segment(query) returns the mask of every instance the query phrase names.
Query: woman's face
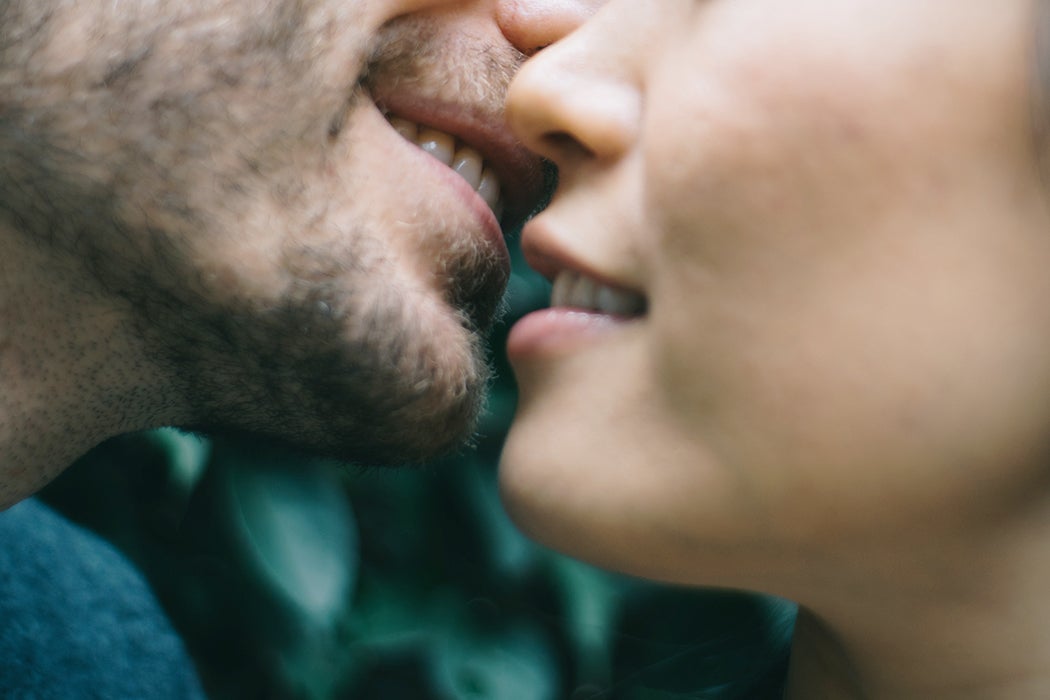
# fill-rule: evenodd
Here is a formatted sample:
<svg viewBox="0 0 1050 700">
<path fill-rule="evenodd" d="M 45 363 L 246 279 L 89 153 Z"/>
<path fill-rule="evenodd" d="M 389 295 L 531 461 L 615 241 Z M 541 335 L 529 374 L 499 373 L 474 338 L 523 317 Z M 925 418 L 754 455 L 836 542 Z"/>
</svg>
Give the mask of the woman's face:
<svg viewBox="0 0 1050 700">
<path fill-rule="evenodd" d="M 508 349 L 521 387 L 520 413 L 505 450 L 501 476 L 505 501 L 520 526 L 542 541 L 600 564 L 666 580 L 762 586 L 777 577 L 820 575 L 821 563 L 906 542 L 920 550 L 1041 497 L 1050 442 L 1050 216 L 1034 143 L 1032 97 L 1034 2 L 934 0 L 611 0 L 590 22 L 528 63 L 510 91 L 509 120 L 526 143 L 558 163 L 562 182 L 551 207 L 527 228 L 522 242 L 535 266 L 556 281 L 555 308 L 526 318 L 513 331 Z"/>
</svg>

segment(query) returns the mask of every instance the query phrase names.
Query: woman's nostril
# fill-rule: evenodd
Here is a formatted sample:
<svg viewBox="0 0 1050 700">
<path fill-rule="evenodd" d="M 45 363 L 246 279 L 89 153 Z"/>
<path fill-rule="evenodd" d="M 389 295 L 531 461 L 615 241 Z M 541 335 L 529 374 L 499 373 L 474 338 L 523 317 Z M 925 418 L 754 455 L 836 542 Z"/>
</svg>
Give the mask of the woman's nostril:
<svg viewBox="0 0 1050 700">
<path fill-rule="evenodd" d="M 592 157 L 595 153 L 567 131 L 555 131 L 547 133 L 543 137 L 543 141 L 546 147 L 553 153 L 557 154 L 561 157 L 575 155 L 587 157 Z"/>
</svg>

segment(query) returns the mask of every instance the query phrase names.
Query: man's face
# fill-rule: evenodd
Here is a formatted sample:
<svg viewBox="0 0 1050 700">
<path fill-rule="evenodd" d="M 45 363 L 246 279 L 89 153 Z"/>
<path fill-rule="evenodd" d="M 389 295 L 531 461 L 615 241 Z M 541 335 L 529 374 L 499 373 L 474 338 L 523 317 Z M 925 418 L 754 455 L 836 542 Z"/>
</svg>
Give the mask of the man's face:
<svg viewBox="0 0 1050 700">
<path fill-rule="evenodd" d="M 166 409 L 189 427 L 261 434 L 341 457 L 374 462 L 415 460 L 459 443 L 473 426 L 486 376 L 480 336 L 493 320 L 509 271 L 500 223 L 514 227 L 536 203 L 542 178 L 539 166 L 503 129 L 504 90 L 523 56 L 501 33 L 494 3 L 405 0 L 182 0 L 18 1 L 6 11 L 0 60 L 7 95 L 0 106 L 0 142 L 12 153 L 1 197 L 25 231 L 78 258 L 123 310 L 174 388 Z"/>
</svg>

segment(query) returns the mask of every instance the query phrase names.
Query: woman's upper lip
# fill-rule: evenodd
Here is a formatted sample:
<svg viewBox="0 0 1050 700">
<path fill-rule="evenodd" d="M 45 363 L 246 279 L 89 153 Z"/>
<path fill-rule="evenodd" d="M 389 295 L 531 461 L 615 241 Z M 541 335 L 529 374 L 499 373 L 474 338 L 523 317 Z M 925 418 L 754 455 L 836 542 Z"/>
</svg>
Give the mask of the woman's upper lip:
<svg viewBox="0 0 1050 700">
<path fill-rule="evenodd" d="M 393 115 L 449 134 L 478 151 L 499 178 L 505 207 L 503 218 L 506 230 L 519 226 L 541 205 L 545 192 L 544 169 L 542 159 L 525 148 L 511 133 L 502 114 L 487 114 L 471 109 L 470 105 L 424 99 L 396 90 L 388 91 L 374 85 L 371 90 L 373 100 L 383 110 Z"/>
<path fill-rule="evenodd" d="M 529 222 L 521 238 L 521 250 L 527 264 L 550 282 L 553 282 L 561 271 L 569 271 L 590 279 L 602 285 L 642 293 L 641 287 L 637 283 L 624 279 L 624 275 L 617 275 L 604 270 L 588 262 L 584 257 L 558 244 L 554 230 L 545 212 Z"/>
</svg>

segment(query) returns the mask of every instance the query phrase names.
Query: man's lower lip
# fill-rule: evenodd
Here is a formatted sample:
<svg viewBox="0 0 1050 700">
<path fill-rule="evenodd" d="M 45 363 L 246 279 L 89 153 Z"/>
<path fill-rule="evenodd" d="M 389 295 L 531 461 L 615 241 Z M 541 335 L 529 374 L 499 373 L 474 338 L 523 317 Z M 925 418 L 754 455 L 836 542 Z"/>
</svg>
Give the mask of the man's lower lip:
<svg viewBox="0 0 1050 700">
<path fill-rule="evenodd" d="M 419 154 L 429 163 L 431 168 L 452 187 L 456 190 L 460 197 L 465 201 L 480 224 L 484 238 L 494 249 L 498 254 L 502 265 L 509 273 L 510 265 L 510 256 L 500 223 L 491 209 L 478 193 L 459 175 L 445 164 L 419 149 Z"/>
<path fill-rule="evenodd" d="M 526 315 L 513 326 L 507 339 L 507 356 L 512 361 L 567 352 L 580 345 L 596 340 L 601 336 L 622 327 L 634 319 L 569 308 L 549 308 Z"/>
</svg>

